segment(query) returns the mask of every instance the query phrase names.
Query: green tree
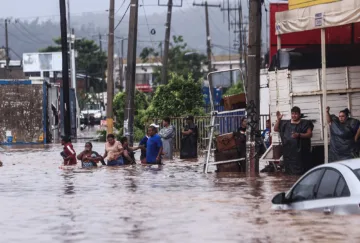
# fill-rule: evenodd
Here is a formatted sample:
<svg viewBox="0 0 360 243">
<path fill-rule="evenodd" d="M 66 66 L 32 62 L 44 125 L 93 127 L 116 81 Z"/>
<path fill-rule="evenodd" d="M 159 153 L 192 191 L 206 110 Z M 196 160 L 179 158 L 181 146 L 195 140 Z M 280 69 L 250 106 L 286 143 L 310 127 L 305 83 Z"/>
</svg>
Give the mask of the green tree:
<svg viewBox="0 0 360 243">
<path fill-rule="evenodd" d="M 170 77 L 170 73 L 175 73 L 185 77 L 185 80 L 190 73 L 192 77 L 196 82 L 202 78 L 203 78 L 204 73 L 202 69 L 202 66 L 207 64 L 207 57 L 204 55 L 196 52 L 196 51 L 189 49 L 182 36 L 173 36 L 173 40 L 170 44 L 168 59 L 168 71 L 169 75 L 168 80 Z M 146 47 L 141 51 L 140 57 L 143 62 L 147 62 L 151 56 L 155 57 L 159 57 L 159 53 L 152 48 Z M 161 79 L 161 66 L 155 69 L 154 75 L 156 79 L 154 83 L 158 83 Z"/>
<path fill-rule="evenodd" d="M 193 79 L 192 75 L 190 74 L 185 77 L 176 73 L 170 73 L 170 79 L 168 85 L 160 85 L 157 89 L 148 109 L 147 110 L 147 117 L 167 117 L 165 116 L 176 117 L 186 115 L 186 114 L 199 115 L 203 114 L 203 110 L 204 100 L 201 88 L 201 81 L 197 81 Z"/>
<path fill-rule="evenodd" d="M 146 94 L 137 90 L 136 89 L 135 102 L 135 115 L 134 124 L 135 136 L 135 140 L 140 140 L 144 135 L 145 128 L 146 110 L 149 106 L 149 103 L 148 98 Z M 122 136 L 123 132 L 124 119 L 125 97 L 126 97 L 125 92 L 118 92 L 114 98 L 113 106 L 117 122 L 116 122 L 115 126 L 119 131 L 120 136 Z"/>
<path fill-rule="evenodd" d="M 81 73 L 86 75 L 86 81 L 90 87 L 93 87 L 95 93 L 97 93 L 105 91 L 106 86 L 105 82 L 102 82 L 101 79 L 103 76 L 107 66 L 107 56 L 105 52 L 101 51 L 98 45 L 92 40 L 83 38 L 75 40 L 75 48 L 77 52 L 76 65 L 77 73 Z M 39 50 L 41 52 L 57 52 L 61 51 L 61 38 L 54 38 L 55 45 L 44 48 Z"/>
<path fill-rule="evenodd" d="M 242 81 L 240 80 L 235 84 L 233 85 L 229 88 L 228 88 L 224 94 L 225 95 L 233 95 L 237 94 L 244 93 L 244 86 Z"/>
</svg>

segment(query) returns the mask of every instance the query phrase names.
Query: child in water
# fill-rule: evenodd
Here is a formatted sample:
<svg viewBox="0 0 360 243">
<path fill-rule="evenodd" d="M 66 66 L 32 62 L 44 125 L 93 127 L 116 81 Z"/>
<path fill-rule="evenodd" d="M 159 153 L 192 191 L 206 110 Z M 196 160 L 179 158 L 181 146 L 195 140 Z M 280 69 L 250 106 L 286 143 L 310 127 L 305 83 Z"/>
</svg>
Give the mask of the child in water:
<svg viewBox="0 0 360 243">
<path fill-rule="evenodd" d="M 64 160 L 64 165 L 76 165 L 77 163 L 76 157 L 76 153 L 71 142 L 71 138 L 64 136 L 62 136 L 61 144 L 65 147 L 64 148 L 63 152 L 60 153 Z"/>
</svg>

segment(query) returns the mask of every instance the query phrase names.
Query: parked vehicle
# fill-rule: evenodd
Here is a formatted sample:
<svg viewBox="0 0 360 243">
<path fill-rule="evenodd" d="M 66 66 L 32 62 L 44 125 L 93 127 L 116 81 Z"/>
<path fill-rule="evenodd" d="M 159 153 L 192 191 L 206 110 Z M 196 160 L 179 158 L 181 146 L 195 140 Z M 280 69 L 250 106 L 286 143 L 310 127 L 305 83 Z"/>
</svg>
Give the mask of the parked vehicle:
<svg viewBox="0 0 360 243">
<path fill-rule="evenodd" d="M 88 103 L 90 104 L 86 104 L 84 109 L 81 112 L 80 118 L 80 122 L 81 124 L 90 125 L 95 125 L 89 123 L 94 123 L 98 125 L 100 125 L 102 119 L 103 120 L 105 118 L 106 114 L 104 107 L 100 106 L 102 105 L 98 103 Z"/>
<path fill-rule="evenodd" d="M 360 214 L 360 159 L 354 159 L 350 160 L 327 164 L 316 167 L 309 171 L 299 179 L 287 193 L 283 192 L 276 195 L 272 200 L 273 206 L 272 208 L 278 210 L 305 210 L 309 211 L 322 212 L 326 214 Z"/>
</svg>

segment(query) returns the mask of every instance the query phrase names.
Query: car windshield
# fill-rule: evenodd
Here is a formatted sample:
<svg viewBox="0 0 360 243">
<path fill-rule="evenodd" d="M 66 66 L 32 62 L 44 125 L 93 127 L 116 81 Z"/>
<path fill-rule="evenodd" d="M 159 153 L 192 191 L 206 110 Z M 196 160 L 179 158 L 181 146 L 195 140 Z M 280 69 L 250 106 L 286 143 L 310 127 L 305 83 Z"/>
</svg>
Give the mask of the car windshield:
<svg viewBox="0 0 360 243">
<path fill-rule="evenodd" d="M 354 170 L 354 172 L 358 179 L 360 180 L 360 169 L 356 169 L 358 170 Z"/>
<path fill-rule="evenodd" d="M 100 105 L 98 104 L 86 104 L 85 107 L 84 111 L 85 110 L 100 110 Z"/>
</svg>

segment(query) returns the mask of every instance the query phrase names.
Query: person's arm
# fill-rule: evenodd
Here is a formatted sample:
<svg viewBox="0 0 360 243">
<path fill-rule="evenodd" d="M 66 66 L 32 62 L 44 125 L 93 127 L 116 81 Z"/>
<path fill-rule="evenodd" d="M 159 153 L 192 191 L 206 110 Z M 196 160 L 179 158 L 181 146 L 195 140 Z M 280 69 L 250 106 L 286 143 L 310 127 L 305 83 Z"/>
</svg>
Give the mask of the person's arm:
<svg viewBox="0 0 360 243">
<path fill-rule="evenodd" d="M 77 159 L 81 161 L 83 157 L 84 151 L 80 153 L 77 157 Z"/>
<path fill-rule="evenodd" d="M 292 136 L 294 138 L 312 138 L 312 129 L 310 128 L 308 128 L 306 132 L 307 133 L 293 133 Z"/>
<path fill-rule="evenodd" d="M 327 107 L 326 110 L 326 119 L 328 124 L 330 125 L 332 121 L 331 118 L 329 111 L 330 111 L 330 107 Z"/>
<path fill-rule="evenodd" d="M 161 156 L 163 153 L 163 147 L 161 146 L 159 150 L 158 157 L 157 155 L 156 161 L 160 161 L 161 157 Z"/>
<path fill-rule="evenodd" d="M 124 150 L 124 157 L 132 163 L 134 163 L 133 159 L 131 158 L 127 150 Z"/>
<path fill-rule="evenodd" d="M 159 151 L 156 159 L 157 162 L 161 160 L 161 156 L 163 153 L 163 145 L 161 140 L 160 138 L 157 142 L 157 146 L 159 147 Z"/>
<path fill-rule="evenodd" d="M 159 134 L 161 138 L 166 139 L 172 138 L 173 137 L 174 129 L 174 128 L 175 127 L 171 126 L 167 129 L 163 128 L 160 132 Z"/>
<path fill-rule="evenodd" d="M 185 135 L 189 135 L 193 133 L 193 131 L 194 130 L 190 129 L 187 131 L 183 131 L 182 134 Z"/>
<path fill-rule="evenodd" d="M 124 149 L 121 143 L 119 141 L 118 146 L 118 150 L 121 156 L 124 152 Z"/>
<path fill-rule="evenodd" d="M 277 115 L 277 120 L 275 124 L 274 129 L 275 132 L 279 132 L 280 130 L 280 125 L 283 115 L 278 111 L 277 110 L 276 117 Z"/>
<path fill-rule="evenodd" d="M 356 134 L 355 137 L 355 142 L 357 142 L 360 136 L 360 126 L 359 129 L 358 129 Z"/>
</svg>

